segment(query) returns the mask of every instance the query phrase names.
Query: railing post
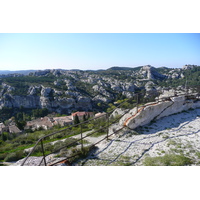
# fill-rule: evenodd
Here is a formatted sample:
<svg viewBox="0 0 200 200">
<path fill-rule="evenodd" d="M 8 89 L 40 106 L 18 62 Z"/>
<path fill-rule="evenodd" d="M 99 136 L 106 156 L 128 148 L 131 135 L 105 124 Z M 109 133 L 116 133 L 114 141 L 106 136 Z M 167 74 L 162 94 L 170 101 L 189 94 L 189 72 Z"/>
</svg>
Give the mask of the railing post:
<svg viewBox="0 0 200 200">
<path fill-rule="evenodd" d="M 108 141 L 109 129 L 109 115 L 110 114 L 106 113 L 107 125 L 107 139 Z"/>
<path fill-rule="evenodd" d="M 45 167 L 47 165 L 46 162 L 44 149 L 43 144 L 43 140 L 41 138 L 41 144 L 43 156 Z"/>
<path fill-rule="evenodd" d="M 80 124 L 81 134 L 81 148 L 83 152 L 83 140 L 82 137 L 83 139 L 82 130 L 82 124 Z"/>
<path fill-rule="evenodd" d="M 138 112 L 138 92 L 136 95 L 136 112 Z"/>
</svg>

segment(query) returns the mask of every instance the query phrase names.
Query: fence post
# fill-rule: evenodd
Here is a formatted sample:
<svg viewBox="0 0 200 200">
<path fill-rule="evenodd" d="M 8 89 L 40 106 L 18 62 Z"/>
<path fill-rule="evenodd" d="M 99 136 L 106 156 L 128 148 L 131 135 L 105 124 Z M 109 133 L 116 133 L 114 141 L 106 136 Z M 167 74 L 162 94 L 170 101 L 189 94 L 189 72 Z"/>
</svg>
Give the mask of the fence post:
<svg viewBox="0 0 200 200">
<path fill-rule="evenodd" d="M 136 112 L 138 112 L 138 92 L 136 95 Z"/>
<path fill-rule="evenodd" d="M 82 137 L 83 139 L 82 132 L 82 124 L 80 124 L 81 134 L 81 148 L 83 152 L 83 140 Z"/>
<path fill-rule="evenodd" d="M 43 156 L 45 167 L 47 165 L 46 162 L 44 149 L 43 144 L 43 140 L 41 138 L 41 144 Z"/>
<path fill-rule="evenodd" d="M 106 113 L 107 125 L 107 139 L 108 141 L 109 129 L 109 117 L 108 113 Z"/>
</svg>

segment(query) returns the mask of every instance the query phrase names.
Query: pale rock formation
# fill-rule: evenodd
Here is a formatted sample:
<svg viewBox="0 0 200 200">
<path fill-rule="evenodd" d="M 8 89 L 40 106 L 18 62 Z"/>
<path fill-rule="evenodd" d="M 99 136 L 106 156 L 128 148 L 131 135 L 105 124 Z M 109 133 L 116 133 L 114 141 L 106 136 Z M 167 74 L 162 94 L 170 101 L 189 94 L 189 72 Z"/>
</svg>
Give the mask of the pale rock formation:
<svg viewBox="0 0 200 200">
<path fill-rule="evenodd" d="M 151 122 L 152 120 L 156 120 L 161 118 L 167 116 L 184 111 L 185 110 L 194 109 L 200 107 L 200 99 L 196 98 L 195 100 L 194 98 L 188 99 L 187 100 L 185 96 L 180 96 L 176 97 L 170 97 L 170 100 L 163 101 L 159 102 L 152 102 L 145 104 L 145 105 L 138 108 L 136 107 L 132 109 L 120 119 L 119 123 L 117 123 L 109 127 L 109 134 L 113 133 L 115 131 L 120 129 L 124 127 L 129 127 L 127 128 L 134 129 L 138 127 L 138 126 L 142 126 L 147 124 Z"/>
<path fill-rule="evenodd" d="M 145 78 L 149 80 L 156 79 L 161 79 L 165 78 L 165 76 L 161 74 L 158 73 L 155 69 L 155 68 L 149 65 L 145 65 L 147 66 L 143 66 L 140 70 L 139 73 Z"/>
<path fill-rule="evenodd" d="M 181 68 L 184 70 L 186 70 L 194 68 L 196 65 L 185 65 Z"/>
<path fill-rule="evenodd" d="M 41 86 L 30 86 L 28 91 L 28 95 L 36 95 L 37 91 L 39 90 L 40 91 L 41 90 Z"/>
<path fill-rule="evenodd" d="M 147 124 L 153 120 L 159 119 L 159 118 L 163 117 L 190 109 L 191 108 L 195 108 L 200 107 L 200 101 L 198 100 L 187 100 L 186 101 L 185 96 L 181 96 L 177 97 L 173 97 L 172 96 L 171 101 L 167 101 L 155 103 L 145 104 L 137 114 L 126 121 L 124 125 L 132 129 L 137 128 L 135 127 L 141 126 Z"/>
<path fill-rule="evenodd" d="M 49 97 L 49 96 L 53 90 L 51 89 L 53 88 L 47 87 L 42 86 L 41 95 L 41 96 L 45 97 Z"/>
</svg>

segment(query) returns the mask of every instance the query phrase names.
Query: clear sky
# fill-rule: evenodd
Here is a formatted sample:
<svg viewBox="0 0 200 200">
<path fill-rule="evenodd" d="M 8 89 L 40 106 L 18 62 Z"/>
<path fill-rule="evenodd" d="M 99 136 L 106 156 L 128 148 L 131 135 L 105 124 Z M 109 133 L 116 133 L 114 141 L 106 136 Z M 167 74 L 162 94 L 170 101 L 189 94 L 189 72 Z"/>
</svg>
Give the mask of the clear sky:
<svg viewBox="0 0 200 200">
<path fill-rule="evenodd" d="M 193 64 L 200 65 L 200 33 L 126 33 L 21 33 L 0 33 L 0 70 L 15 70 L 38 69 L 55 69 L 59 68 L 66 69 L 106 69 L 113 66 L 118 66 L 135 67 L 149 64 L 155 67 L 165 66 L 174 68 L 181 67 L 186 64 Z"/>
</svg>

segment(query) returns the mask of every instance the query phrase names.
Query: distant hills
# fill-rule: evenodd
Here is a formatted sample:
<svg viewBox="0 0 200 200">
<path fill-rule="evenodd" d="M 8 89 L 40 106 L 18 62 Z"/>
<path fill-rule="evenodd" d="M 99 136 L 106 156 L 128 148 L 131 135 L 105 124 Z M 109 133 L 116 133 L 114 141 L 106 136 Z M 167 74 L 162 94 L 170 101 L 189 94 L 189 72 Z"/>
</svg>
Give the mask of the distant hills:
<svg viewBox="0 0 200 200">
<path fill-rule="evenodd" d="M 0 74 L 6 75 L 9 74 L 21 74 L 28 75 L 29 73 L 37 71 L 38 70 L 22 70 L 16 71 L 4 70 L 0 70 Z"/>
</svg>

